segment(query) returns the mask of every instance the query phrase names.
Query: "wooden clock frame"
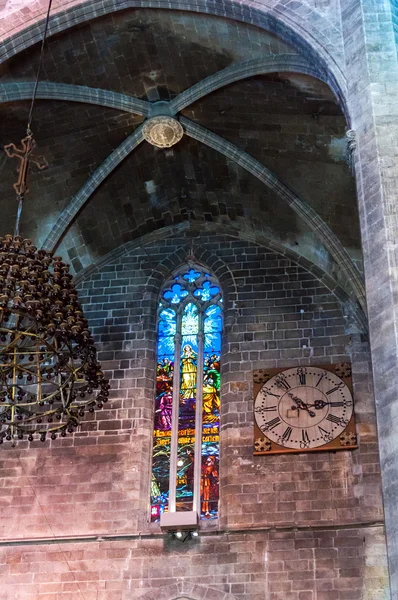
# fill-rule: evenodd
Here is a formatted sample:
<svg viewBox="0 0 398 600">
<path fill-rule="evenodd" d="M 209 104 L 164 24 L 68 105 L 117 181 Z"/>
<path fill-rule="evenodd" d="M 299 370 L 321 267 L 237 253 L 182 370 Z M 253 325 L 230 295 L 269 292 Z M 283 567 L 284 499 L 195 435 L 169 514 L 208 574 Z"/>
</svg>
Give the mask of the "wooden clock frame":
<svg viewBox="0 0 398 600">
<path fill-rule="evenodd" d="M 353 410 L 351 418 L 342 433 L 330 442 L 324 444 L 313 448 L 288 448 L 280 445 L 266 436 L 266 434 L 259 429 L 254 414 L 254 440 L 253 455 L 265 455 L 295 453 L 319 452 L 328 451 L 352 450 L 358 448 L 355 414 L 355 403 L 353 397 Z M 353 396 L 352 374 L 351 363 L 337 363 L 333 364 L 307 365 L 307 368 L 317 368 L 331 373 L 341 379 L 348 388 Z M 282 368 L 258 369 L 253 371 L 253 405 L 255 404 L 256 398 L 263 385 L 276 375 L 296 367 L 290 366 Z"/>
</svg>

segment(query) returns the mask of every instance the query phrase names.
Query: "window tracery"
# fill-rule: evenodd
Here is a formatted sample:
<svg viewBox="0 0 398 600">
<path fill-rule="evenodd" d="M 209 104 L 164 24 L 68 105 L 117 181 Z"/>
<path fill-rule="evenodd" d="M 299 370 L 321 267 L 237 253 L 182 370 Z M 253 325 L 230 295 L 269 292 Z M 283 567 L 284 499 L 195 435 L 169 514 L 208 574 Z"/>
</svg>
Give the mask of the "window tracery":
<svg viewBox="0 0 398 600">
<path fill-rule="evenodd" d="M 222 293 L 217 280 L 200 265 L 190 263 L 185 265 L 163 285 L 158 310 L 156 391 L 151 492 L 151 521 L 158 521 L 164 511 L 197 511 L 201 518 L 209 519 L 218 517 L 219 448 L 220 404 L 220 368 L 222 317 Z"/>
</svg>

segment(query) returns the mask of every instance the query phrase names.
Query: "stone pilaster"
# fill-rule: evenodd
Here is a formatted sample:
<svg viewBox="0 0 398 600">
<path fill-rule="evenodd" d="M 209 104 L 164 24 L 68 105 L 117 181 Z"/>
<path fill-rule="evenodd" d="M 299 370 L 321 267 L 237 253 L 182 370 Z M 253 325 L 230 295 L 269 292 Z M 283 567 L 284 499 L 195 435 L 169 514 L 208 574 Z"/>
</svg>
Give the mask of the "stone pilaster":
<svg viewBox="0 0 398 600">
<path fill-rule="evenodd" d="M 341 4 L 348 87 L 348 104 L 351 117 L 350 127 L 356 131 L 357 145 L 355 163 L 364 258 L 371 347 L 377 412 L 387 538 L 392 600 L 398 600 L 398 403 L 397 384 L 398 362 L 398 335 L 397 330 L 398 304 L 398 109 L 396 100 L 398 93 L 398 67 L 394 36 L 393 20 L 388 0 L 371 1 L 345 0 Z"/>
</svg>

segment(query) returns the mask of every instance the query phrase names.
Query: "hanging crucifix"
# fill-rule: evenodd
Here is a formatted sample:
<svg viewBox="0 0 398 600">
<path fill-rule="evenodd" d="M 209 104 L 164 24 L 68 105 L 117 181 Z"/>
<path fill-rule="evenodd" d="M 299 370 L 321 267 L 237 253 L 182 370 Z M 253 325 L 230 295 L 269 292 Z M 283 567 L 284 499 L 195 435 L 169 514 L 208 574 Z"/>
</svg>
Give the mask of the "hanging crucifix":
<svg viewBox="0 0 398 600">
<path fill-rule="evenodd" d="M 21 146 L 19 149 L 13 142 L 3 147 L 8 157 L 18 159 L 20 163 L 17 169 L 18 177 L 18 181 L 13 185 L 18 197 L 23 197 L 29 190 L 27 186 L 27 179 L 30 163 L 32 163 L 40 170 L 45 169 L 48 165 L 48 164 L 44 157 L 36 155 L 33 152 L 36 147 L 36 143 L 31 133 L 21 140 Z"/>
<path fill-rule="evenodd" d="M 21 140 L 21 147 L 18 148 L 15 144 L 11 143 L 5 146 L 4 149 L 7 156 L 11 158 L 16 158 L 20 161 L 17 170 L 18 176 L 18 180 L 13 186 L 17 195 L 18 207 L 15 231 L 15 235 L 19 235 L 19 224 L 22 207 L 23 198 L 28 191 L 27 180 L 30 164 L 32 163 L 40 170 L 47 168 L 48 164 L 46 160 L 43 156 L 35 155 L 33 151 L 36 147 L 36 143 L 30 130 L 28 128 L 27 136 Z"/>
</svg>

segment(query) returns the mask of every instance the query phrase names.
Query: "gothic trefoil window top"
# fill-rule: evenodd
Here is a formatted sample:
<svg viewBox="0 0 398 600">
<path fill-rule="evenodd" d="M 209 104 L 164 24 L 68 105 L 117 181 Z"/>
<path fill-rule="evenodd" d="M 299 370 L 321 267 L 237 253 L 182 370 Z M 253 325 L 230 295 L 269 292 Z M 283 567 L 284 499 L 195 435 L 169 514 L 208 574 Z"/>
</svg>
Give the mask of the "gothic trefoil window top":
<svg viewBox="0 0 398 600">
<path fill-rule="evenodd" d="M 217 280 L 200 265 L 190 263 L 185 265 L 165 283 L 161 291 L 158 314 L 156 391 L 151 494 L 151 521 L 159 521 L 162 513 L 168 511 L 197 511 L 202 519 L 215 519 L 218 515 L 220 397 L 220 368 L 222 317 L 222 293 Z"/>
</svg>

